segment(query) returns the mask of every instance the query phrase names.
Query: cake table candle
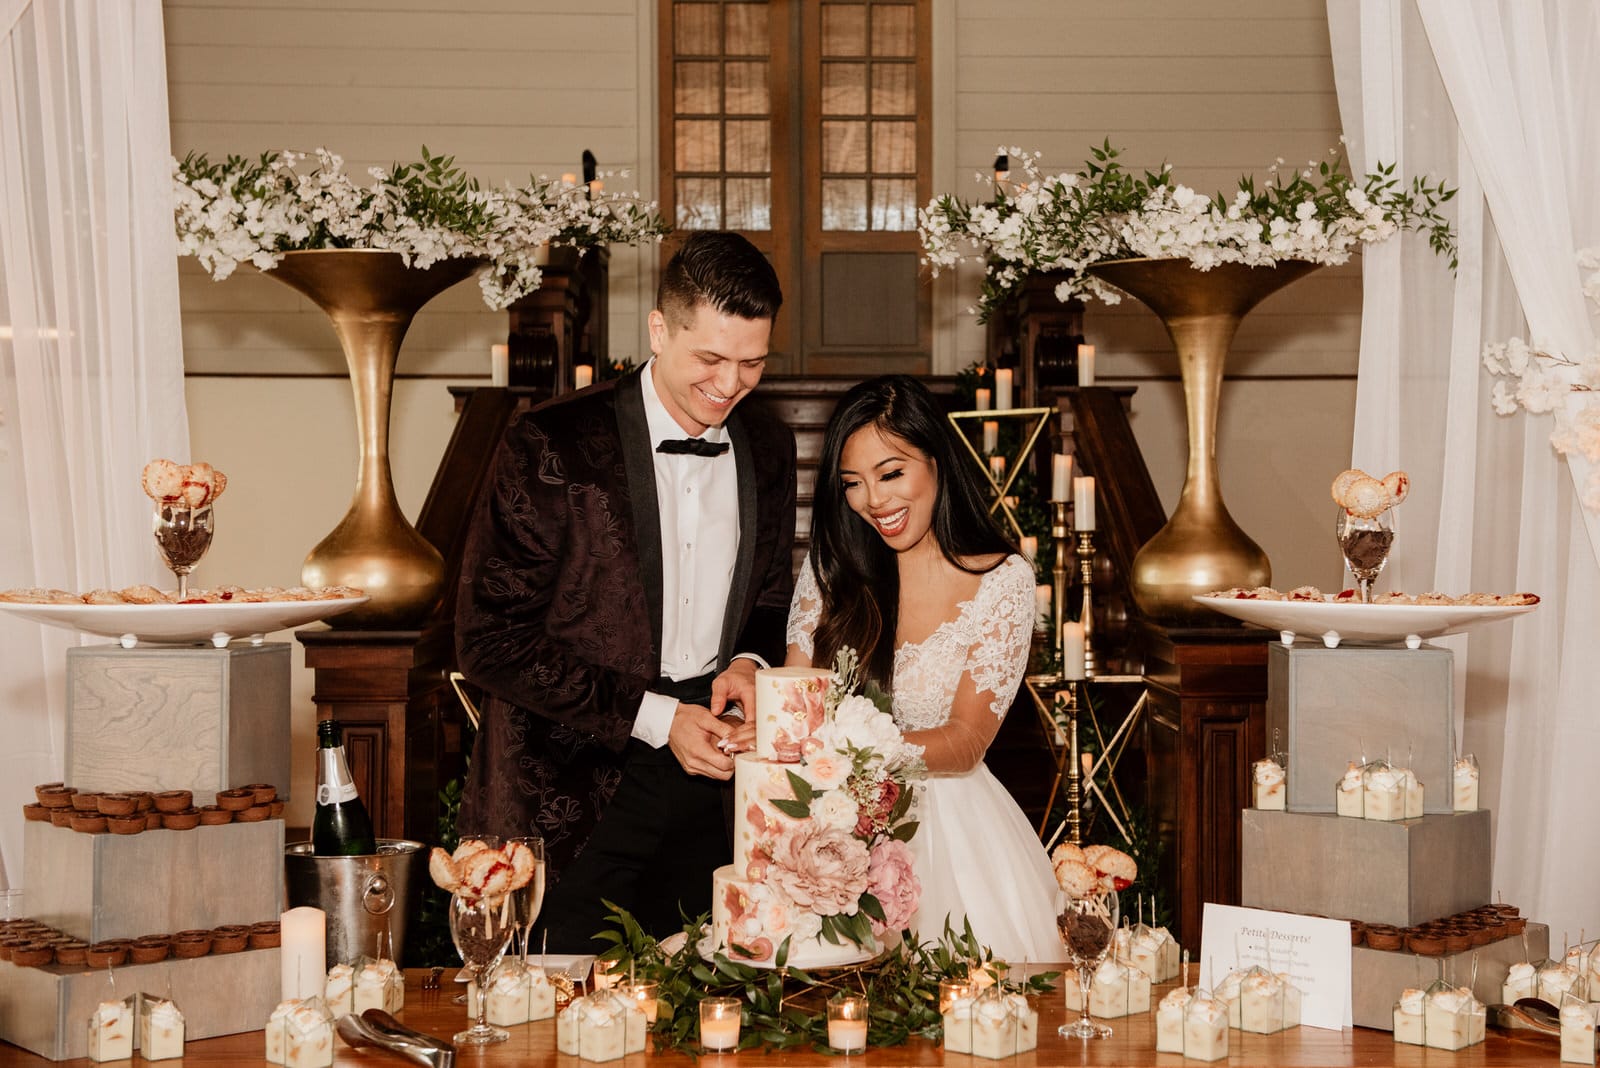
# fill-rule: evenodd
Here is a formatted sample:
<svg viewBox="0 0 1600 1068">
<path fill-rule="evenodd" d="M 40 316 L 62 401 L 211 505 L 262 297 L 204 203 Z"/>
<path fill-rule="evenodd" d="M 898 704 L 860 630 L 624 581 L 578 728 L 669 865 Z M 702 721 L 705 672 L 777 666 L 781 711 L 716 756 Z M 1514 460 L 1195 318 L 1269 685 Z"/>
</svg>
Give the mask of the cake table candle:
<svg viewBox="0 0 1600 1068">
<path fill-rule="evenodd" d="M 845 1053 L 860 1052 L 866 1048 L 868 1027 L 868 1003 L 866 998 L 841 994 L 829 1000 L 827 1007 L 828 1017 L 828 1045 Z"/>
<path fill-rule="evenodd" d="M 741 1006 L 739 1000 L 732 998 L 706 998 L 700 1002 L 700 1029 L 702 1046 L 709 1051 L 733 1051 L 739 1043 Z"/>
<path fill-rule="evenodd" d="M 319 997 L 323 995 L 326 960 L 326 912 L 312 907 L 301 906 L 283 913 L 280 918 L 281 983 L 283 1000 Z"/>
</svg>

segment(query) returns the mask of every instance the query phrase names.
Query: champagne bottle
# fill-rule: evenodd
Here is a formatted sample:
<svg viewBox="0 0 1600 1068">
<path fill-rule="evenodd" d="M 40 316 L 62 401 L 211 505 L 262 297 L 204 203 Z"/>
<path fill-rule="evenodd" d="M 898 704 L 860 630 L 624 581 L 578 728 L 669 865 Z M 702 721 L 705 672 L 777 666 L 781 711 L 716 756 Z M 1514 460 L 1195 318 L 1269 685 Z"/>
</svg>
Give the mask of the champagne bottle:
<svg viewBox="0 0 1600 1068">
<path fill-rule="evenodd" d="M 373 828 L 365 807 L 359 796 L 348 766 L 338 724 L 330 719 L 319 722 L 316 808 L 312 829 L 313 855 L 326 856 L 370 855 L 377 852 Z"/>
</svg>

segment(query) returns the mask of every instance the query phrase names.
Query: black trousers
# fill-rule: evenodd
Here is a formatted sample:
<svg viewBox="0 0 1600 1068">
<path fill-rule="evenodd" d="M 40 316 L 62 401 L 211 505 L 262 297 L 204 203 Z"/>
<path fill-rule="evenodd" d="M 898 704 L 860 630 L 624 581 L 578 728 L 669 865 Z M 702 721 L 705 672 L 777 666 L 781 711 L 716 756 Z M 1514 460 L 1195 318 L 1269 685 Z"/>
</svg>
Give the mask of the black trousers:
<svg viewBox="0 0 1600 1068">
<path fill-rule="evenodd" d="M 660 938 L 682 929 L 684 915 L 692 918 L 710 909 L 712 872 L 731 861 L 731 833 L 725 796 L 730 785 L 685 772 L 666 744 L 656 749 L 635 740 L 629 743 L 621 783 L 587 844 L 547 894 L 540 915 L 552 953 L 594 953 L 607 945 L 592 941 L 595 934 L 608 928 L 606 900 L 629 910 L 647 932 Z M 692 703 L 708 703 L 711 675 L 681 683 L 661 682 L 655 688 Z"/>
</svg>

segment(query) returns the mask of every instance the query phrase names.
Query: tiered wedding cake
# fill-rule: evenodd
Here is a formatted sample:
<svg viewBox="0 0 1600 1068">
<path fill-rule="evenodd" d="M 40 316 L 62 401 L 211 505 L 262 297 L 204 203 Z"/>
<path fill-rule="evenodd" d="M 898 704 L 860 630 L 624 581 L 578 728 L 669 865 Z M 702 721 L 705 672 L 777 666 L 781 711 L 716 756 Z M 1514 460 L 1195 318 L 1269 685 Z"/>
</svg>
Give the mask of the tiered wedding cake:
<svg viewBox="0 0 1600 1068">
<path fill-rule="evenodd" d="M 736 757 L 734 779 L 734 862 L 714 872 L 711 948 L 737 961 L 772 966 L 786 938 L 789 943 L 785 964 L 801 968 L 835 966 L 871 958 L 880 948 L 872 929 L 897 929 L 909 915 L 902 893 L 892 902 L 879 884 L 882 872 L 898 867 L 909 872 L 910 793 L 895 769 L 906 754 L 893 720 L 864 698 L 848 697 L 836 716 L 829 708 L 830 671 L 808 668 L 777 668 L 757 672 L 756 750 Z"/>
</svg>

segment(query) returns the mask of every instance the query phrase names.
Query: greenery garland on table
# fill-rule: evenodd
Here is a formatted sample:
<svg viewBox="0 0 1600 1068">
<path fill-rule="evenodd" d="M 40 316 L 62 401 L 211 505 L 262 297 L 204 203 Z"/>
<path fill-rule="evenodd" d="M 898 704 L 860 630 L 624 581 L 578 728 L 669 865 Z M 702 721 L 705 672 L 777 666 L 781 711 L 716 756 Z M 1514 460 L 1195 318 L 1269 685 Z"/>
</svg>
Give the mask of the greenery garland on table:
<svg viewBox="0 0 1600 1068">
<path fill-rule="evenodd" d="M 826 1000 L 838 991 L 866 995 L 870 1005 L 868 1040 L 870 1046 L 896 1046 L 917 1035 L 938 1042 L 943 1034 L 938 999 L 940 981 L 965 978 L 982 966 L 994 969 L 1004 990 L 1029 994 L 1049 993 L 1060 973 L 1052 971 L 1015 978 L 1009 973 L 1017 965 L 994 961 L 992 952 L 979 944 L 968 922 L 958 934 L 948 924 L 938 942 L 917 943 L 904 931 L 900 942 L 872 961 L 860 965 L 813 971 L 784 966 L 788 942 L 778 951 L 776 968 L 759 968 L 729 960 L 723 953 L 704 959 L 697 948 L 710 919 L 706 914 L 687 922 L 682 933 L 661 942 L 646 934 L 628 911 L 606 901 L 612 926 L 594 937 L 612 944 L 599 958 L 613 963 L 614 972 L 657 983 L 660 1011 L 654 1029 L 656 1048 L 693 1054 L 699 1051 L 699 1002 L 707 997 L 734 997 L 742 1003 L 741 1050 L 760 1048 L 791 1049 L 808 1045 L 819 1052 L 832 1052 L 827 1042 Z"/>
</svg>

